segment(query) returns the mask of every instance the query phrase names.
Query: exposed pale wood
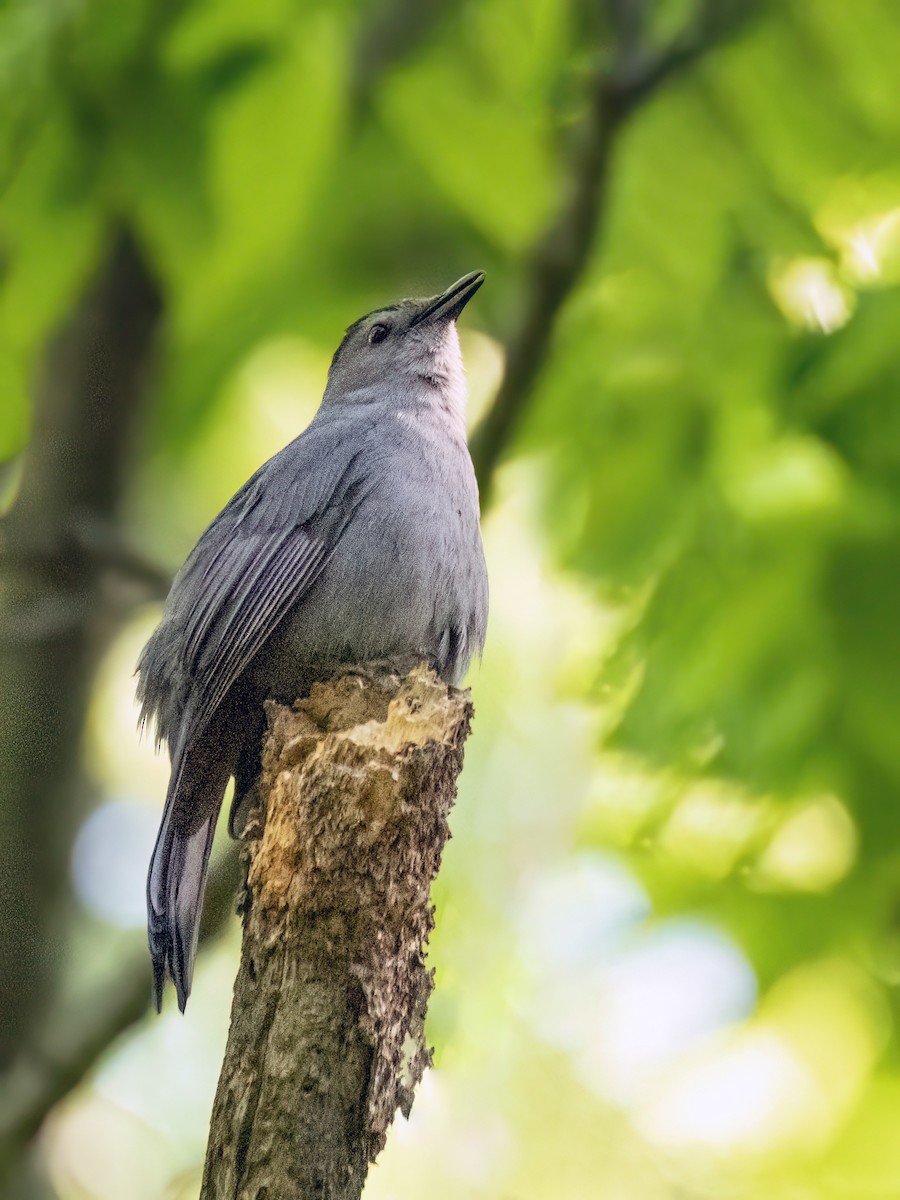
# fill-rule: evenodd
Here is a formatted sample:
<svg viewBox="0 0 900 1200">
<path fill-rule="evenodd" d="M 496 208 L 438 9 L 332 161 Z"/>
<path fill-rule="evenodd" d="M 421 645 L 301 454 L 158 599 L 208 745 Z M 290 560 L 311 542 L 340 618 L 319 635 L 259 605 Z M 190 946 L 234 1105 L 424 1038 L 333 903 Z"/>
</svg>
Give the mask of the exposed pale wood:
<svg viewBox="0 0 900 1200">
<path fill-rule="evenodd" d="M 246 828 L 247 868 L 242 961 L 235 985 L 229 1039 L 213 1112 L 202 1194 L 203 1200 L 353 1200 L 361 1194 L 368 1163 L 378 1154 L 397 1108 L 408 1114 L 415 1087 L 431 1057 L 422 1030 L 432 982 L 423 953 L 434 920 L 429 891 L 440 863 L 472 712 L 468 694 L 447 687 L 422 666 L 405 677 L 361 671 L 317 687 L 294 710 L 270 704 L 259 803 Z"/>
</svg>

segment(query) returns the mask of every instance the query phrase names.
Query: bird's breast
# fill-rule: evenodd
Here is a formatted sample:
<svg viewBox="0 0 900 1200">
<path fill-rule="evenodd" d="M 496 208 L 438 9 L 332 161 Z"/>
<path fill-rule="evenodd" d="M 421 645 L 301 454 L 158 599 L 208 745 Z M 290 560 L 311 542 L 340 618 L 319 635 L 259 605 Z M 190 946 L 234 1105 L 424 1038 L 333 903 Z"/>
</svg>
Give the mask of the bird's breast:
<svg viewBox="0 0 900 1200">
<path fill-rule="evenodd" d="M 456 646 L 467 662 L 473 648 L 468 630 L 483 624 L 486 593 L 475 482 L 467 451 L 432 438 L 406 438 L 376 459 L 364 498 L 343 532 L 323 572 L 284 625 L 280 654 L 286 672 L 297 661 L 352 662 L 414 654 L 439 660 L 449 644 Z"/>
</svg>

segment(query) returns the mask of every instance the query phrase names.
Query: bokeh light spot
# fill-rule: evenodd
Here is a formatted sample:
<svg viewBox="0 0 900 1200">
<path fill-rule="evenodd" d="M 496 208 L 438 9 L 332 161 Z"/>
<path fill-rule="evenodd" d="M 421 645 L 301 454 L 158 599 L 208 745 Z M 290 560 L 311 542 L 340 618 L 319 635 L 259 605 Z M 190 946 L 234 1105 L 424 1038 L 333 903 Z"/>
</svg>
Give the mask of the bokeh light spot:
<svg viewBox="0 0 900 1200">
<path fill-rule="evenodd" d="M 72 853 L 72 876 L 76 894 L 88 910 L 101 919 L 123 928 L 139 927 L 145 921 L 145 874 L 157 833 L 159 814 L 145 807 L 121 801 L 112 801 L 99 806 L 84 822 L 77 836 Z"/>
<path fill-rule="evenodd" d="M 755 880 L 762 887 L 787 888 L 805 891 L 822 891 L 837 884 L 852 868 L 857 852 L 857 835 L 854 822 L 846 808 L 836 796 L 827 795 L 805 802 L 785 820 L 773 837 L 756 865 Z"/>
<path fill-rule="evenodd" d="M 828 259 L 798 258 L 778 267 L 770 274 L 770 290 L 779 309 L 795 325 L 828 334 L 845 325 L 852 314 L 854 303 L 853 293 L 841 281 L 833 264 Z"/>
</svg>

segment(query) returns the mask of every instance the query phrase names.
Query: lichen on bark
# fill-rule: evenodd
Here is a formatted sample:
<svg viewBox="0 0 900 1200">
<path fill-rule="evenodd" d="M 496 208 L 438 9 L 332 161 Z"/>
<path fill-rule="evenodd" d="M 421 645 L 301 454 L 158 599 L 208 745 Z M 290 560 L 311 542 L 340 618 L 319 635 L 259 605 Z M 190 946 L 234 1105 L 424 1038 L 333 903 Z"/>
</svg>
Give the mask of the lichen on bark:
<svg viewBox="0 0 900 1200">
<path fill-rule="evenodd" d="M 361 1194 L 367 1167 L 380 1151 L 397 1108 L 408 1116 L 415 1088 L 430 1060 L 423 1024 L 433 978 L 425 963 L 425 946 L 434 921 L 429 889 L 440 864 L 472 713 L 468 694 L 445 685 L 423 666 L 402 677 L 380 669 L 361 668 L 315 687 L 291 708 L 270 703 L 258 801 L 244 829 L 247 865 L 242 959 L 235 987 L 229 1038 L 213 1112 L 202 1196 L 240 1200 L 353 1200 Z"/>
</svg>

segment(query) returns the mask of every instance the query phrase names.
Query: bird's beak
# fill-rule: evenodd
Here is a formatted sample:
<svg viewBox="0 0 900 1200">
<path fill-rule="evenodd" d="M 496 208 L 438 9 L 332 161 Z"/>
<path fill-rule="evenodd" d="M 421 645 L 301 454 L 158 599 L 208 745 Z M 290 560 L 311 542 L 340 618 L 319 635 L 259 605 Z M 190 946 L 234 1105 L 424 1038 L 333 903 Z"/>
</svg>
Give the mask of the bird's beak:
<svg viewBox="0 0 900 1200">
<path fill-rule="evenodd" d="M 474 271 L 462 277 L 442 294 L 424 303 L 424 307 L 411 322 L 411 326 L 426 322 L 452 321 L 456 320 L 466 305 L 485 280 L 485 273 L 481 271 Z"/>
</svg>

